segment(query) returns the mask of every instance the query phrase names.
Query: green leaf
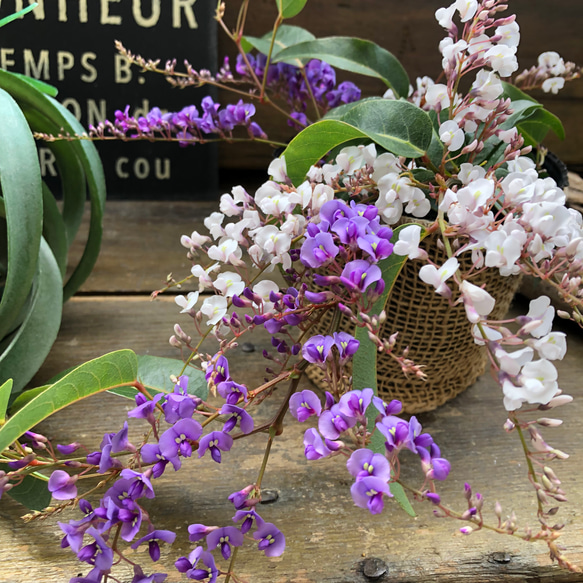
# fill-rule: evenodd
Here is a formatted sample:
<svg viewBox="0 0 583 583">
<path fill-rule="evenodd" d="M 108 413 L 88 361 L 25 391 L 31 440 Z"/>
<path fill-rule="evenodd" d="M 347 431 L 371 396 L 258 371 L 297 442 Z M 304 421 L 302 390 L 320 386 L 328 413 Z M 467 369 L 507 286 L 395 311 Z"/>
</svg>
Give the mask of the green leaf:
<svg viewBox="0 0 583 583">
<path fill-rule="evenodd" d="M 2 451 L 27 431 L 49 416 L 73 403 L 97 393 L 112 389 L 117 386 L 134 382 L 137 375 L 137 358 L 134 352 L 130 350 L 119 350 L 100 357 L 83 364 L 75 369 L 34 398 L 12 416 L 0 430 L 0 451 Z"/>
<path fill-rule="evenodd" d="M 61 323 L 62 299 L 62 280 L 57 263 L 46 241 L 42 238 L 39 257 L 38 274 L 33 285 L 31 306 L 27 308 L 25 317 L 20 326 L 13 335 L 0 357 L 0 378 L 14 378 L 13 395 L 20 393 L 43 363 L 55 340 Z"/>
<path fill-rule="evenodd" d="M 286 161 L 287 173 L 293 184 L 297 186 L 303 181 L 310 167 L 321 159 L 333 148 L 356 138 L 367 137 L 364 133 L 348 124 L 337 120 L 322 120 L 309 126 L 294 137 L 287 147 L 283 154 Z"/>
<path fill-rule="evenodd" d="M 65 226 L 65 233 L 70 247 L 77 234 L 81 224 L 85 208 L 86 196 L 86 179 L 82 164 L 76 155 L 71 143 L 66 141 L 47 142 L 46 146 L 55 157 L 58 174 L 60 181 L 63 201 L 62 210 L 62 215 Z M 29 105 L 23 105 L 23 111 L 31 128 L 36 132 L 56 135 L 61 131 L 61 127 Z"/>
<path fill-rule="evenodd" d="M 43 195 L 43 236 L 49 245 L 54 255 L 60 270 L 61 277 L 65 276 L 67 265 L 68 244 L 65 224 L 54 197 L 47 184 L 43 181 L 42 185 Z"/>
<path fill-rule="evenodd" d="M 315 40 L 315 36 L 308 31 L 300 27 L 289 25 L 281 25 L 277 31 L 272 53 L 272 60 L 278 53 L 287 48 L 306 41 Z M 246 35 L 243 39 L 245 47 L 243 47 L 246 52 L 253 48 L 266 55 L 268 54 L 271 43 L 272 33 L 270 32 L 260 38 Z M 299 66 L 302 61 L 292 60 L 292 64 Z"/>
<path fill-rule="evenodd" d="M 301 12 L 306 4 L 308 0 L 276 0 L 276 4 L 280 15 L 284 18 L 291 18 L 295 16 Z"/>
<path fill-rule="evenodd" d="M 138 366 L 137 379 L 145 386 L 152 396 L 157 393 L 172 393 L 175 385 L 170 379 L 171 375 L 178 376 L 185 365 L 181 360 L 147 355 L 138 355 Z M 188 394 L 197 396 L 205 401 L 208 396 L 208 386 L 203 372 L 193 369 L 189 369 L 186 374 L 189 378 L 187 389 Z M 113 389 L 109 391 L 120 396 L 133 399 L 138 390 L 132 387 L 122 387 L 117 389 Z"/>
<path fill-rule="evenodd" d="M 500 126 L 501 129 L 509 129 L 514 127 L 523 120 L 527 118 L 537 110 L 543 107 L 541 103 L 535 103 L 530 100 L 518 100 L 511 103 L 512 112 L 508 118 Z"/>
<path fill-rule="evenodd" d="M 51 504 L 51 494 L 48 489 L 46 480 L 38 479 L 31 475 L 26 475 L 22 483 L 8 491 L 9 496 L 26 507 L 31 510 L 42 510 Z"/>
<path fill-rule="evenodd" d="M 534 147 L 538 146 L 544 139 L 550 129 L 556 134 L 559 139 L 565 140 L 565 129 L 559 118 L 545 109 L 538 109 L 526 119 L 519 123 L 517 127 L 518 131 L 524 138 L 526 146 L 530 145 Z"/>
<path fill-rule="evenodd" d="M 25 405 L 45 390 L 50 387 L 52 383 L 31 389 L 29 389 L 24 391 L 13 400 L 9 408 L 9 414 L 13 415 Z"/>
<path fill-rule="evenodd" d="M 432 122 L 428 114 L 413 104 L 405 101 L 399 101 L 380 98 L 370 98 L 335 108 L 326 114 L 325 119 L 337 119 L 356 127 L 385 149 L 397 155 L 412 158 L 422 157 L 427 151 L 431 143 L 433 130 Z"/>
<path fill-rule="evenodd" d="M 355 338 L 360 341 L 360 345 L 353 358 L 353 389 L 360 390 L 367 388 L 372 388 L 376 396 L 378 394 L 377 383 L 377 347 L 370 341 L 366 328 L 356 327 Z M 369 316 L 380 314 L 385 308 L 387 300 L 406 261 L 408 260 L 407 256 L 400 256 L 393 254 L 378 264 L 382 271 L 385 288 L 383 293 L 368 312 Z M 391 483 L 390 487 L 395 499 L 410 516 L 416 515 L 402 487 L 396 483 Z M 376 453 L 385 453 L 384 437 L 377 430 L 373 435 L 369 448 Z M 369 432 L 373 430 L 378 412 L 371 402 L 366 412 Z M 410 224 L 400 226 L 395 229 L 391 240 L 394 244 L 398 239 L 400 231 Z M 421 239 L 427 234 L 422 227 Z"/>
<path fill-rule="evenodd" d="M 40 171 L 35 143 L 25 118 L 15 100 L 5 91 L 0 88 L 0 184 L 3 196 L 8 233 L 7 262 L 7 270 L 4 290 L 0 302 L 0 338 L 4 337 L 24 306 L 36 272 L 42 228 L 42 191 Z"/>
<path fill-rule="evenodd" d="M 38 79 L 33 78 L 19 73 L 14 72 L 10 72 L 11 75 L 15 76 L 31 85 L 36 89 L 52 97 L 56 97 L 58 94 L 58 89 L 52 85 Z"/>
<path fill-rule="evenodd" d="M 6 412 L 13 384 L 13 379 L 9 379 L 0 386 L 0 427 L 4 424 L 6 417 Z"/>
<path fill-rule="evenodd" d="M 273 60 L 274 62 L 281 61 L 291 63 L 296 59 L 320 59 L 335 67 L 348 71 L 380 79 L 393 90 L 397 98 L 402 96 L 406 97 L 409 90 L 409 78 L 404 68 L 395 56 L 385 49 L 370 41 L 351 37 L 327 37 L 319 39 L 300 43 L 279 52 Z"/>
<path fill-rule="evenodd" d="M 0 20 L 0 28 L 17 19 L 22 17 L 29 12 L 35 9 L 39 4 L 35 2 L 19 11 Z"/>
<path fill-rule="evenodd" d="M 510 98 L 512 101 L 527 100 L 540 105 L 538 101 L 512 84 L 507 82 L 502 81 L 503 92 L 502 96 L 505 98 Z"/>
</svg>

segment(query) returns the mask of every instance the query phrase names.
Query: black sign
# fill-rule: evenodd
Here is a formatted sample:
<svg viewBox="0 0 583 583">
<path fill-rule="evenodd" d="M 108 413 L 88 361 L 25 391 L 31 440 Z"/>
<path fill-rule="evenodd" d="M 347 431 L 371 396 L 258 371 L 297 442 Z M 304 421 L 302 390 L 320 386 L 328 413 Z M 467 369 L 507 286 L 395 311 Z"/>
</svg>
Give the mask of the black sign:
<svg viewBox="0 0 583 583">
<path fill-rule="evenodd" d="M 155 106 L 167 111 L 178 111 L 188 105 L 196 105 L 200 111 L 200 101 L 210 91 L 201 89 L 175 89 L 159 74 L 142 72 L 117 52 L 113 43 L 118 39 L 131 52 L 153 60 L 159 59 L 162 69 L 167 60 L 178 59 L 177 71 L 186 58 L 196 70 L 203 68 L 216 72 L 216 23 L 213 18 L 216 2 L 205 0 L 37 0 L 38 6 L 32 13 L 0 29 L 0 67 L 40 79 L 57 87 L 59 91 L 58 99 L 87 127 L 108 119 L 113 120 L 115 111 L 129 106 L 132 116 L 144 115 Z M 175 143 L 123 142 L 97 142 L 104 166 L 109 197 L 142 199 L 147 198 L 200 199 L 215 196 L 217 187 L 217 161 L 216 146 L 207 144 L 182 147 Z M 20 10 L 28 4 L 28 0 L 0 0 L 0 18 Z M 49 181 L 55 170 L 51 152 L 41 147 L 40 157 L 43 174 Z"/>
</svg>

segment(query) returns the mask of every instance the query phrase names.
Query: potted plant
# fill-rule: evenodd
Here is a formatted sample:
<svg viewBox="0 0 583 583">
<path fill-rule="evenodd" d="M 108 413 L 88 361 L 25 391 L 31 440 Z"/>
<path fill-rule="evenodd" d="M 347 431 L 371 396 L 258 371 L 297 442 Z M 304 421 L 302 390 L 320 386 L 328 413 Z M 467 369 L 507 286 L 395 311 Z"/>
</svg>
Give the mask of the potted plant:
<svg viewBox="0 0 583 583">
<path fill-rule="evenodd" d="M 268 435 L 264 459 L 255 482 L 230 494 L 236 526 L 191 524 L 188 530 L 193 552 L 176 560 L 176 569 L 192 580 L 235 579 L 237 550 L 249 537 L 269 558 L 285 552 L 285 534 L 260 517 L 261 485 L 272 444 L 282 432 L 285 412 L 310 425 L 304 436 L 304 455 L 310 460 L 336 456 L 346 460 L 354 503 L 374 514 L 382 513 L 386 499 L 395 498 L 406 511 L 412 511 L 405 492 L 434 505 L 437 514 L 463 520 L 463 534 L 486 528 L 527 541 L 545 541 L 552 559 L 565 569 L 580 571 L 556 544 L 560 529 L 552 517 L 565 495 L 549 461 L 567 455 L 544 442 L 539 428 L 558 425 L 560 421 L 539 415 L 573 400 L 560 391 L 553 361 L 564 357 L 566 335 L 551 330 L 554 311 L 547 297 L 532 301 L 528 313 L 505 321 L 493 315 L 499 300 L 479 275 L 494 272 L 497 280 L 527 272 L 552 283 L 573 309 L 570 317 L 580 323 L 582 218 L 565 207 L 565 194 L 529 155 L 550 128 L 561 135 L 560 121 L 515 85 L 503 82 L 519 68 L 516 59 L 519 31 L 513 16 L 499 15 L 506 7 L 497 0 L 457 1 L 435 14 L 446 35 L 439 48 L 443 58 L 443 83 L 421 78 L 410 92 L 406 73 L 390 53 L 368 41 L 350 38 L 316 39 L 305 31 L 281 23 L 304 8 L 305 0 L 277 0 L 278 16 L 273 31 L 262 39 L 243 37 L 240 25 L 231 35 L 240 49 L 236 78 L 226 63 L 217 76 L 189 68 L 183 73 L 120 50 L 143 69 L 163 72 L 175 85 L 232 84 L 240 95 L 243 82 L 256 84 L 248 99 L 277 105 L 273 96 L 289 91 L 289 122 L 303 127 L 267 170 L 271 178 L 251 196 L 241 185 L 221 197 L 219 209 L 204 220 L 208 232 L 181 236 L 193 265 L 191 275 L 171 286 L 194 280 L 198 288 L 175 299 L 183 314 L 191 317 L 190 328 L 176 323 L 170 343 L 183 351 L 185 363 L 175 374 L 171 391 L 138 380 L 136 356 L 126 350 L 87 363 L 29 398 L 18 399 L 0 433 L 0 450 L 10 470 L 0 477 L 2 490 L 37 472 L 39 464 L 52 469 L 47 488 L 60 503 L 39 513 L 42 517 L 78 503 L 83 517 L 61 524 L 63 540 L 92 570 L 76 582 L 109 580 L 121 565 L 133 569 L 134 582 L 164 581 L 166 573 L 146 573 L 124 549 L 147 544 L 153 561 L 160 556 L 160 542 L 173 543 L 176 534 L 152 525 L 141 500 L 154 497 L 158 478 L 180 469 L 188 458 L 210 456 L 217 463 L 247 435 L 262 431 Z M 402 401 L 378 396 L 377 354 L 394 361 L 404 374 L 424 377 L 423 362 L 412 360 L 408 349 L 397 345 L 399 330 L 385 307 L 408 260 L 418 262 L 415 277 L 464 316 L 470 340 L 483 348 L 501 388 L 501 405 L 507 412 L 506 432 L 519 435 L 537 508 L 537 530 L 518 531 L 514 518 L 503 519 L 497 505 L 494 523 L 486 521 L 483 498 L 466 487 L 467 510 L 459 513 L 442 503 L 437 486 L 451 471 L 447 456 L 414 416 L 401 418 Z M 136 399 L 129 419 L 141 419 L 149 430 L 141 443 L 129 443 L 127 423 L 115 433 L 106 433 L 99 450 L 79 457 L 77 443 L 55 449 L 34 449 L 43 436 L 27 435 L 30 450 L 23 450 L 20 435 L 46 416 L 42 404 L 52 403 L 64 386 L 74 386 L 82 397 L 107 389 Z M 172 140 L 186 144 L 218 139 L 236 139 L 235 127 L 244 126 L 248 139 L 269 140 L 253 121 L 254 105 L 242 101 L 222 108 L 207 97 L 200 112 L 193 105 L 175 113 L 155 110 L 136 120 L 127 110 L 89 132 L 92 138 Z M 229 351 L 260 326 L 272 336 L 265 383 L 254 388 L 241 384 L 229 366 Z M 578 68 L 547 52 L 536 67 L 514 78 L 514 82 L 554 89 L 580 74 Z M 360 100 L 353 86 L 335 87 L 330 64 L 383 78 L 388 88 L 383 97 Z M 251 413 L 282 382 L 288 382 L 287 397 L 271 422 L 257 427 Z M 405 449 L 419 457 L 422 478 L 419 487 L 406 483 L 399 472 Z M 78 489 L 78 479 L 94 474 L 108 487 L 97 504 L 90 504 Z M 298 381 L 310 365 L 319 369 L 327 389 L 323 395 L 310 390 L 298 391 Z M 200 342 L 208 336 L 217 340 L 215 354 L 203 354 Z M 316 121 L 308 119 L 306 99 L 326 115 Z M 431 253 L 421 244 L 432 236 L 441 255 Z M 204 377 L 203 389 L 194 395 L 191 384 Z M 218 5 L 217 18 L 222 25 L 224 5 Z M 239 24 L 244 21 L 248 2 L 244 2 Z M 77 399 L 61 398 L 59 408 Z M 263 55 L 249 56 L 251 46 Z M 468 75 L 468 91 L 460 88 Z"/>
</svg>

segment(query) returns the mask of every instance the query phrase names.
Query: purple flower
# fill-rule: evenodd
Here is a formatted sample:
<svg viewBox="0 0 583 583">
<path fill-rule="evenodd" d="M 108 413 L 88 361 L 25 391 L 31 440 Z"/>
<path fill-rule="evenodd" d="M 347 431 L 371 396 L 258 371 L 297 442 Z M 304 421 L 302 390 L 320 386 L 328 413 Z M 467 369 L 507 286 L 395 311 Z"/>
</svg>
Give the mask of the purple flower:
<svg viewBox="0 0 583 583">
<path fill-rule="evenodd" d="M 377 262 L 388 257 L 392 254 L 393 247 L 394 245 L 385 239 L 372 234 L 368 234 L 362 237 L 358 237 L 357 242 L 359 248 L 369 254 L 373 261 Z"/>
<path fill-rule="evenodd" d="M 57 450 L 63 455 L 70 455 L 76 451 L 80 446 L 81 448 L 81 444 L 77 442 L 75 442 L 70 444 L 66 445 L 57 444 Z"/>
<path fill-rule="evenodd" d="M 351 494 L 356 505 L 362 508 L 368 509 L 373 514 L 379 514 L 384 508 L 383 495 L 392 496 L 390 489 L 386 481 L 377 477 L 371 476 L 362 478 L 353 484 L 351 488 Z"/>
<path fill-rule="evenodd" d="M 372 402 L 376 409 L 384 416 L 391 416 L 398 415 L 402 410 L 402 403 L 397 400 L 393 400 L 387 405 L 381 398 L 374 396 Z"/>
<path fill-rule="evenodd" d="M 221 554 L 226 561 L 231 557 L 231 546 L 237 547 L 242 545 L 244 538 L 242 533 L 236 528 L 231 526 L 215 529 L 210 533 L 208 535 L 206 539 L 208 551 L 211 551 L 220 545 Z"/>
<path fill-rule="evenodd" d="M 137 499 L 144 496 L 151 499 L 155 497 L 155 494 L 149 478 L 154 472 L 150 469 L 147 470 L 142 473 L 127 468 L 121 471 L 121 477 L 129 481 L 129 486 L 128 490 L 130 498 Z"/>
<path fill-rule="evenodd" d="M 359 216 L 355 216 L 350 218 L 342 218 L 336 221 L 331 228 L 332 231 L 337 234 L 341 242 L 346 245 L 352 246 L 356 246 L 358 238 L 364 236 L 369 222 L 366 218 Z"/>
<path fill-rule="evenodd" d="M 179 420 L 192 418 L 194 412 L 199 402 L 187 393 L 188 381 L 188 376 L 183 375 L 179 378 L 179 382 L 175 385 L 173 393 L 167 394 L 166 399 L 162 406 L 165 415 L 165 419 L 168 423 L 173 424 Z"/>
<path fill-rule="evenodd" d="M 389 462 L 382 454 L 374 453 L 368 449 L 359 449 L 353 453 L 347 462 L 348 471 L 358 480 L 371 476 L 381 479 L 386 482 L 390 479 L 391 471 Z"/>
<path fill-rule="evenodd" d="M 274 557 L 279 556 L 285 551 L 285 538 L 283 534 L 273 523 L 264 523 L 253 533 L 253 538 L 260 541 L 258 545 L 258 550 L 263 551 L 267 557 Z"/>
<path fill-rule="evenodd" d="M 152 575 L 146 576 L 143 571 L 139 565 L 134 565 L 134 576 L 131 583 L 162 583 L 167 578 L 167 574 L 163 573 L 153 573 Z"/>
<path fill-rule="evenodd" d="M 323 457 L 327 457 L 331 452 L 316 429 L 311 428 L 306 431 L 304 435 L 305 457 L 309 460 L 319 459 Z"/>
<path fill-rule="evenodd" d="M 330 410 L 325 411 L 319 416 L 318 428 L 320 432 L 325 438 L 333 440 L 337 439 L 340 435 L 342 433 L 356 424 L 356 419 L 349 415 L 344 414 L 340 409 L 340 405 L 337 404 L 332 406 Z"/>
<path fill-rule="evenodd" d="M 318 268 L 328 264 L 338 255 L 339 249 L 334 243 L 333 236 L 329 233 L 325 233 L 319 232 L 314 237 L 310 237 L 305 240 L 300 250 L 300 258 L 303 264 L 312 268 Z"/>
<path fill-rule="evenodd" d="M 111 453 L 118 453 L 124 451 L 130 451 L 134 452 L 136 449 L 128 440 L 128 424 L 126 420 L 122 429 L 111 437 Z"/>
<path fill-rule="evenodd" d="M 152 474 L 154 478 L 160 477 L 163 473 L 169 461 L 162 454 L 158 444 L 144 444 L 140 451 L 142 461 L 147 464 L 155 464 L 152 468 Z"/>
<path fill-rule="evenodd" d="M 289 406 L 290 412 L 298 421 L 303 422 L 313 415 L 319 416 L 322 410 L 321 402 L 317 395 L 312 390 L 304 390 L 298 393 L 294 393 L 289 400 Z"/>
<path fill-rule="evenodd" d="M 161 435 L 159 442 L 159 447 L 162 456 L 173 464 L 175 471 L 181 467 L 181 461 L 178 456 L 190 457 L 192 453 L 192 447 L 190 442 L 195 441 L 202 435 L 202 427 L 199 422 L 193 419 L 181 419 Z"/>
<path fill-rule="evenodd" d="M 128 417 L 147 419 L 152 426 L 155 422 L 154 413 L 157 403 L 159 402 L 163 395 L 162 393 L 157 393 L 152 400 L 148 399 L 145 395 L 139 393 L 135 395 L 136 407 L 128 412 Z"/>
<path fill-rule="evenodd" d="M 338 406 L 338 410 L 344 415 L 348 417 L 353 417 L 361 421 L 365 420 L 365 416 L 366 410 L 370 404 L 374 395 L 374 391 L 370 388 L 366 388 L 361 391 L 357 390 L 353 390 L 343 395 L 340 400 Z"/>
<path fill-rule="evenodd" d="M 354 102 L 359 100 L 361 95 L 361 90 L 353 83 L 349 81 L 346 81 L 337 86 L 337 88 L 330 91 L 325 95 L 328 102 L 329 107 L 333 108 L 343 103 L 346 104 Z"/>
<path fill-rule="evenodd" d="M 212 383 L 216 385 L 230 379 L 228 361 L 225 356 L 221 355 L 213 362 L 211 361 L 207 367 L 205 373 L 205 378 L 210 385 Z"/>
<path fill-rule="evenodd" d="M 217 385 L 217 390 L 220 395 L 225 398 L 227 403 L 233 405 L 237 404 L 241 397 L 247 402 L 248 389 L 245 385 L 239 384 L 229 379 L 229 380 L 221 382 Z"/>
<path fill-rule="evenodd" d="M 257 527 L 259 527 L 263 525 L 265 521 L 259 515 L 254 508 L 247 510 L 238 510 L 233 517 L 233 521 L 236 522 L 243 520 L 243 522 L 240 529 L 242 534 L 246 534 L 251 528 L 254 521 Z"/>
<path fill-rule="evenodd" d="M 409 422 L 409 443 L 407 446 L 413 453 L 417 453 L 417 445 L 426 449 L 430 449 L 434 442 L 430 434 L 426 433 L 421 433 L 422 429 L 421 425 L 415 416 L 412 416 Z"/>
<path fill-rule="evenodd" d="M 339 352 L 340 358 L 340 364 L 344 364 L 355 354 L 361 343 L 348 333 L 346 332 L 334 332 L 333 334 L 334 342 Z"/>
<path fill-rule="evenodd" d="M 386 416 L 381 421 L 376 424 L 376 428 L 381 432 L 386 439 L 385 446 L 388 452 L 399 451 L 402 447 L 410 448 L 410 435 L 409 424 L 404 420 L 394 416 Z"/>
<path fill-rule="evenodd" d="M 204 538 L 211 532 L 218 527 L 209 527 L 202 524 L 193 524 L 188 526 L 189 538 L 190 542 L 196 542 Z"/>
<path fill-rule="evenodd" d="M 77 488 L 76 486 L 77 476 L 71 476 L 66 472 L 62 470 L 55 470 L 51 475 L 49 479 L 48 488 L 54 498 L 58 500 L 68 500 L 77 497 Z"/>
<path fill-rule="evenodd" d="M 251 484 L 246 487 L 240 491 L 235 492 L 228 496 L 228 500 L 233 503 L 233 504 L 237 510 L 250 507 L 255 505 L 259 502 L 259 498 L 249 498 L 249 494 L 255 490 L 255 485 Z"/>
<path fill-rule="evenodd" d="M 240 428 L 243 433 L 246 434 L 250 433 L 254 427 L 254 422 L 252 417 L 243 408 L 230 404 L 225 404 L 218 413 L 226 415 L 231 414 L 231 417 L 226 422 L 223 428 L 223 432 L 229 432 L 235 427 L 238 420 L 240 423 Z"/>
<path fill-rule="evenodd" d="M 210 449 L 211 456 L 216 463 L 221 463 L 221 451 L 229 451 L 233 444 L 233 440 L 231 436 L 226 433 L 219 431 L 214 431 L 201 438 L 198 450 L 198 457 L 201 458 L 205 453 L 207 449 Z"/>
<path fill-rule="evenodd" d="M 186 574 L 187 578 L 197 580 L 202 580 L 209 579 L 208 583 L 213 583 L 217 580 L 218 572 L 215 563 L 214 558 L 210 552 L 204 551 L 203 547 L 199 546 L 194 549 L 187 558 L 183 556 L 176 561 L 175 566 L 178 571 Z"/>
<path fill-rule="evenodd" d="M 330 356 L 332 347 L 334 344 L 334 339 L 330 336 L 316 335 L 307 340 L 302 347 L 302 355 L 305 360 L 313 364 L 323 364 Z"/>
<path fill-rule="evenodd" d="M 355 260 L 347 263 L 340 277 L 341 282 L 351 291 L 357 291 L 363 292 L 373 283 L 379 281 L 382 277 L 381 269 L 375 265 L 371 265 L 368 261 L 362 260 Z"/>
<path fill-rule="evenodd" d="M 80 549 L 80 550 L 77 554 L 79 560 L 93 564 L 102 572 L 107 571 L 112 567 L 113 561 L 113 551 L 107 544 L 99 532 L 93 527 L 89 527 L 86 532 L 89 535 L 94 538 L 95 542 Z"/>
<path fill-rule="evenodd" d="M 158 542 L 160 540 L 169 544 L 173 543 L 176 537 L 176 533 L 168 530 L 153 530 L 153 531 L 141 538 L 130 546 L 132 549 L 136 549 L 144 542 L 148 542 L 150 558 L 155 562 L 159 560 L 160 556 L 160 548 Z"/>
</svg>

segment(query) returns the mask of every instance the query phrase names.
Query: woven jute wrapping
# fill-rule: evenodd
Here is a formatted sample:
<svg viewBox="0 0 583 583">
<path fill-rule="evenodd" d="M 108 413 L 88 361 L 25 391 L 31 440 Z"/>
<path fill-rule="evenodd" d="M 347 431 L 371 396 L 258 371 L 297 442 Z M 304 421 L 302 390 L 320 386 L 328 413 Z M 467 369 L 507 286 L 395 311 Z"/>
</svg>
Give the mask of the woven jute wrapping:
<svg viewBox="0 0 583 583">
<path fill-rule="evenodd" d="M 386 338 L 398 331 L 397 342 L 393 352 L 398 355 L 408 346 L 409 350 L 408 357 L 417 364 L 424 366 L 423 371 L 427 376 L 426 381 L 416 377 L 406 378 L 397 362 L 389 356 L 380 354 L 377 361 L 377 378 L 379 395 L 385 400 L 397 399 L 402 401 L 405 413 L 418 413 L 432 410 L 453 398 L 472 384 L 484 372 L 487 361 L 486 349 L 474 342 L 462 302 L 452 306 L 430 286 L 421 281 L 418 274 L 423 262 L 407 260 L 389 297 L 386 307 L 387 319 L 382 328 L 381 337 Z M 503 319 L 520 283 L 518 276 L 501 277 L 497 269 L 487 269 L 469 281 L 480 286 L 485 283 L 487 291 L 497 300 L 489 319 Z M 436 234 L 425 239 L 421 245 L 437 265 L 442 265 L 446 259 L 445 252 L 438 248 Z M 307 369 L 307 376 L 321 389 L 327 389 L 323 371 L 314 365 Z M 312 331 L 316 334 L 329 334 L 333 311 L 328 311 Z M 468 252 L 459 258 L 461 270 L 468 270 L 471 266 L 471 258 Z M 340 329 L 353 333 L 353 326 L 345 319 L 341 319 Z"/>
</svg>

